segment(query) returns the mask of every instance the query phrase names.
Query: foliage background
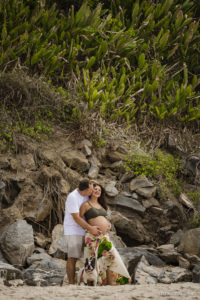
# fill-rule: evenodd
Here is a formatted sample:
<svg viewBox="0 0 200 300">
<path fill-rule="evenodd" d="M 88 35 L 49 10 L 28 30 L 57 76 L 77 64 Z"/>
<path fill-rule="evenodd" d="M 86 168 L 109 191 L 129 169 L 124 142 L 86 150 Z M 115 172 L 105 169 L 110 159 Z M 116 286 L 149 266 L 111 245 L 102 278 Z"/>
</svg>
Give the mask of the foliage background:
<svg viewBox="0 0 200 300">
<path fill-rule="evenodd" d="M 129 127 L 135 125 L 139 126 L 153 122 L 178 124 L 183 127 L 188 127 L 194 132 L 198 132 L 199 128 L 200 106 L 200 94 L 199 90 L 200 76 L 200 47 L 199 16 L 200 6 L 198 1 L 162 0 L 158 1 L 136 0 L 90 1 L 14 0 L 0 0 L 0 7 L 0 76 L 1 80 L 0 87 L 1 122 L 0 133 L 4 143 L 12 143 L 15 132 L 23 132 L 32 136 L 38 136 L 41 132 L 50 133 L 51 124 L 60 122 L 65 126 L 74 126 L 79 129 L 93 113 L 96 120 L 102 119 L 108 122 L 125 123 Z M 87 132 L 91 127 L 84 125 Z"/>
</svg>

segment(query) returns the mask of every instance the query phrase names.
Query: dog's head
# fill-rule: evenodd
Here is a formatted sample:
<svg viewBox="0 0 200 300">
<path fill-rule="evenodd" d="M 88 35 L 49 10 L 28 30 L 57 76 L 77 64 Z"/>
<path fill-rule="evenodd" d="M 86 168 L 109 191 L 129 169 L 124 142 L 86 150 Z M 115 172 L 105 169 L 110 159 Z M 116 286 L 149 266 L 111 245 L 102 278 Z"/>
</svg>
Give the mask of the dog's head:
<svg viewBox="0 0 200 300">
<path fill-rule="evenodd" d="M 90 258 L 86 258 L 85 264 L 84 268 L 86 272 L 90 272 L 94 270 L 95 268 L 95 257 L 88 257 Z"/>
</svg>

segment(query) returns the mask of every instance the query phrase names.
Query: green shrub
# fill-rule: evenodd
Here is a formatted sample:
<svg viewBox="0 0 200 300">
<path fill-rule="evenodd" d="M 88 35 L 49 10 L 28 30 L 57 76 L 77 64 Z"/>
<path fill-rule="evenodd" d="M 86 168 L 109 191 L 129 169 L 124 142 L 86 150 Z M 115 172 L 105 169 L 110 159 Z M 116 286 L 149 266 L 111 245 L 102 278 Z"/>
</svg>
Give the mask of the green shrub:
<svg viewBox="0 0 200 300">
<path fill-rule="evenodd" d="M 192 228 L 196 228 L 200 226 L 200 212 L 197 212 L 197 210 L 194 214 L 193 218 L 189 221 L 189 227 Z"/>
<path fill-rule="evenodd" d="M 179 183 L 177 177 L 178 172 L 181 168 L 181 164 L 180 160 L 175 158 L 171 155 L 165 153 L 160 150 L 149 154 L 141 154 L 136 151 L 128 156 L 125 160 L 125 164 L 127 171 L 131 171 L 134 175 L 139 176 L 144 175 L 154 180 L 159 183 L 161 191 L 165 193 L 169 187 L 175 193 L 173 194 L 178 194 L 180 191 Z"/>
</svg>

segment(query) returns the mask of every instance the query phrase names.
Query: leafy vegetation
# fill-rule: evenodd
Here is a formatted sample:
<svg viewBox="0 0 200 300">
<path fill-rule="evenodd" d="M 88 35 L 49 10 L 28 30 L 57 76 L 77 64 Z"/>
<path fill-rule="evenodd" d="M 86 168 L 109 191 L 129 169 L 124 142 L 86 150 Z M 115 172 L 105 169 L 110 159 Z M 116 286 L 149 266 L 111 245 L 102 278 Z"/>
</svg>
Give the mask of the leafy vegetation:
<svg viewBox="0 0 200 300">
<path fill-rule="evenodd" d="M 175 158 L 171 155 L 165 153 L 160 150 L 156 152 L 149 153 L 147 154 L 143 153 L 139 153 L 136 151 L 128 155 L 125 160 L 125 164 L 127 171 L 131 171 L 137 176 L 141 176 L 145 175 L 149 178 L 151 178 L 157 182 L 159 182 L 159 184 L 163 198 L 166 198 L 165 195 L 168 189 L 172 190 L 176 196 L 180 191 L 180 186 L 178 178 L 178 173 L 181 168 L 181 161 Z"/>
<path fill-rule="evenodd" d="M 197 1 L 164 0 L 156 1 L 139 0 L 87 1 L 52 1 L 0 0 L 0 73 L 2 79 L 5 75 L 10 77 L 19 70 L 25 70 L 28 78 L 35 82 L 35 76 L 42 77 L 45 82 L 49 82 L 53 91 L 57 90 L 62 96 L 62 100 L 55 104 L 56 109 L 45 114 L 44 110 L 34 110 L 35 122 L 27 131 L 27 115 L 23 111 L 32 111 L 35 99 L 24 94 L 28 101 L 19 102 L 21 94 L 16 93 L 13 99 L 1 97 L 1 120 L 9 115 L 10 122 L 6 122 L 6 126 L 1 125 L 1 135 L 7 140 L 12 139 L 12 131 L 20 130 L 33 136 L 35 132 L 45 131 L 49 132 L 52 121 L 62 120 L 63 124 L 74 123 L 77 127 L 91 113 L 96 112 L 105 120 L 111 120 L 115 122 L 126 122 L 129 127 L 136 123 L 141 124 L 147 120 L 172 120 L 176 122 L 182 122 L 185 126 L 191 123 L 195 129 L 200 116 L 200 96 L 199 87 L 200 59 L 199 6 Z M 17 108 L 19 120 L 16 124 L 16 112 Z M 64 113 L 60 109 L 64 107 Z"/>
</svg>

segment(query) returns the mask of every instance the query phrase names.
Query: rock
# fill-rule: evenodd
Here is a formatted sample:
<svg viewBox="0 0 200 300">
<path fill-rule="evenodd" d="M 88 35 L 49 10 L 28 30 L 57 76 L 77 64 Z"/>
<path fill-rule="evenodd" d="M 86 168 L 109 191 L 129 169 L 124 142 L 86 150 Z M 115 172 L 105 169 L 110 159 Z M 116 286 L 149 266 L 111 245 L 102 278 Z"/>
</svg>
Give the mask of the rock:
<svg viewBox="0 0 200 300">
<path fill-rule="evenodd" d="M 190 254 L 190 255 L 194 254 L 195 255 L 200 256 L 200 228 L 194 228 L 196 229 L 191 229 L 185 232 L 184 233 L 181 238 L 179 248 L 178 246 L 178 251 L 185 254 L 186 253 Z"/>
<path fill-rule="evenodd" d="M 5 258 L 2 251 L 1 250 L 0 248 L 0 262 L 7 263 L 8 265 L 8 262 Z"/>
<path fill-rule="evenodd" d="M 55 226 L 52 232 L 52 242 L 49 249 L 49 254 L 51 255 L 55 254 L 59 249 L 60 257 L 61 258 L 63 258 L 63 253 L 65 257 L 65 254 L 68 252 L 66 251 L 67 247 L 65 237 L 63 233 L 63 225 L 61 224 L 59 224 Z"/>
<path fill-rule="evenodd" d="M 52 208 L 52 203 L 51 198 L 44 194 L 43 189 L 39 186 L 34 184 L 34 183 L 31 179 L 27 179 L 23 185 L 23 187 L 18 195 L 15 200 L 15 203 L 17 207 L 23 208 L 21 213 L 23 213 L 22 218 L 31 218 L 35 220 L 37 222 L 43 221 L 50 213 Z"/>
<path fill-rule="evenodd" d="M 0 215 L 0 232 L 1 232 L 8 226 L 14 222 L 23 218 L 19 210 L 16 206 L 15 204 L 5 209 L 2 209 Z"/>
<path fill-rule="evenodd" d="M 95 166 L 91 166 L 88 173 L 88 177 L 91 179 L 96 179 L 98 177 L 99 171 L 99 167 Z"/>
<path fill-rule="evenodd" d="M 181 193 L 179 197 L 179 199 L 180 203 L 181 203 L 186 207 L 190 209 L 195 210 L 194 206 L 192 202 L 188 197 L 186 197 L 188 196 L 183 193 Z"/>
<path fill-rule="evenodd" d="M 88 177 L 91 179 L 96 179 L 98 175 L 100 167 L 101 167 L 101 163 L 99 161 L 96 157 L 96 156 L 93 155 L 91 159 L 90 158 L 90 163 L 91 165 L 88 173 Z"/>
<path fill-rule="evenodd" d="M 62 179 L 60 181 L 60 190 L 59 190 L 63 195 L 67 196 L 70 191 L 70 185 L 66 180 Z"/>
<path fill-rule="evenodd" d="M 34 248 L 34 244 L 33 231 L 32 226 L 28 224 L 25 220 L 19 220 L 11 225 L 4 231 L 3 232 L 1 239 L 1 243 L 0 245 L 1 249 L 5 255 L 6 258 L 11 264 L 16 265 L 24 265 L 28 256 L 30 256 L 33 252 Z"/>
<path fill-rule="evenodd" d="M 122 237 L 123 241 L 129 246 L 134 246 L 139 244 L 143 244 L 146 240 L 148 236 L 143 225 L 142 224 L 138 219 L 131 220 L 120 214 L 120 218 L 118 215 L 118 220 L 116 219 L 114 223 L 114 225 L 117 231 L 117 234 Z"/>
<path fill-rule="evenodd" d="M 161 272 L 161 269 L 153 266 L 150 266 L 148 262 L 145 257 L 143 255 L 140 261 L 137 266 L 137 268 L 135 274 L 135 279 L 138 285 L 139 284 L 154 284 L 158 282 L 157 278 L 158 278 Z"/>
<path fill-rule="evenodd" d="M 143 187 L 145 188 L 140 187 L 142 188 L 137 188 L 136 191 L 140 196 L 147 198 L 153 198 L 156 194 L 156 192 L 157 188 L 155 187 L 145 187 L 147 188 Z"/>
<path fill-rule="evenodd" d="M 190 267 L 190 262 L 186 259 L 181 256 L 180 255 L 178 259 L 179 265 L 181 268 L 189 269 Z"/>
<path fill-rule="evenodd" d="M 41 247 L 45 248 L 47 244 L 51 242 L 51 239 L 46 237 L 41 233 L 39 232 L 35 232 L 34 235 L 34 240 L 37 245 Z"/>
<path fill-rule="evenodd" d="M 181 221 L 185 221 L 187 220 L 183 207 L 176 199 L 172 198 L 172 201 L 166 201 L 163 206 L 164 212 L 165 215 L 170 219 L 177 219 Z"/>
<path fill-rule="evenodd" d="M 131 181 L 129 187 L 131 192 L 136 191 L 137 189 L 150 187 L 154 187 L 153 183 L 149 181 L 146 177 L 138 177 L 132 180 Z"/>
<path fill-rule="evenodd" d="M 178 132 L 174 133 L 170 133 L 170 135 L 168 132 L 167 137 L 167 145 L 170 150 L 175 151 L 182 153 L 183 153 L 187 152 L 187 148 L 182 138 L 178 133 Z"/>
<path fill-rule="evenodd" d="M 143 206 L 147 209 L 153 206 L 158 207 L 160 206 L 159 202 L 154 198 L 151 198 L 147 200 L 142 200 L 142 202 Z"/>
<path fill-rule="evenodd" d="M 107 158 L 112 162 L 114 163 L 115 162 L 123 160 L 125 155 L 124 154 L 117 151 L 109 151 L 107 154 Z"/>
<path fill-rule="evenodd" d="M 199 265 L 200 265 L 200 257 L 199 257 L 195 255 L 191 255 L 187 253 L 184 254 L 184 255 L 186 259 L 190 262 L 190 263 L 193 268 L 196 264 Z"/>
<path fill-rule="evenodd" d="M 115 172 L 117 172 L 121 174 L 125 173 L 125 169 L 124 165 L 122 161 L 118 161 L 116 162 L 115 162 L 109 165 L 109 168 Z"/>
<path fill-rule="evenodd" d="M 44 286 L 57 285 L 61 285 L 62 281 L 66 272 L 66 264 L 63 260 L 63 262 L 56 260 L 51 259 L 53 260 L 41 260 L 38 264 L 32 265 L 27 269 L 25 270 L 23 274 L 24 280 L 27 285 L 36 286 Z"/>
<path fill-rule="evenodd" d="M 126 247 L 126 245 L 121 238 L 122 237 L 117 236 L 115 232 L 114 231 L 110 231 L 109 234 L 111 240 L 116 248 L 121 248 Z"/>
<path fill-rule="evenodd" d="M 22 279 L 23 277 L 23 276 L 22 272 L 18 269 L 9 264 L 5 263 L 1 261 L 0 262 L 0 277 L 7 281 L 10 280 L 18 279 Z"/>
<path fill-rule="evenodd" d="M 133 209 L 132 210 L 142 214 L 144 213 L 146 209 L 136 200 L 132 198 L 122 195 L 124 194 L 119 194 L 114 200 L 109 203 L 112 204 L 129 209 Z"/>
<path fill-rule="evenodd" d="M 90 148 L 92 147 L 92 144 L 89 140 L 85 139 L 83 140 L 79 143 L 77 144 L 77 148 L 80 150 L 84 151 L 84 147 L 86 147 L 90 149 L 90 151 L 92 150 Z"/>
<path fill-rule="evenodd" d="M 193 278 L 193 282 L 198 283 L 200 283 L 200 265 L 195 265 L 193 269 L 192 268 Z"/>
<path fill-rule="evenodd" d="M 165 266 L 165 262 L 160 259 L 157 255 L 153 254 L 147 250 L 144 249 L 139 247 L 128 247 L 124 248 L 118 248 L 118 250 L 123 259 L 126 263 L 126 265 L 127 265 L 129 261 L 133 260 L 136 258 L 144 256 L 147 261 L 149 265 L 158 266 Z"/>
<path fill-rule="evenodd" d="M 150 212 L 151 212 L 156 215 L 162 215 L 164 212 L 162 208 L 152 206 L 151 208 L 150 206 Z"/>
<path fill-rule="evenodd" d="M 82 148 L 82 152 L 84 153 L 86 157 L 90 156 L 92 153 L 91 149 L 86 145 L 85 144 Z"/>
<path fill-rule="evenodd" d="M 137 193 L 133 192 L 131 196 L 132 196 L 133 199 L 138 200 L 139 199 L 139 195 Z"/>
<path fill-rule="evenodd" d="M 157 249 L 159 252 L 159 257 L 168 264 L 178 264 L 179 258 L 179 254 L 176 252 L 173 244 L 167 244 L 157 247 Z"/>
<path fill-rule="evenodd" d="M 108 196 L 113 197 L 117 196 L 119 192 L 118 191 L 115 186 L 116 184 L 116 182 L 114 181 L 110 181 L 109 183 L 105 185 L 105 191 Z"/>
<path fill-rule="evenodd" d="M 0 190 L 4 188 L 6 186 L 4 182 L 2 181 L 0 181 Z"/>
<path fill-rule="evenodd" d="M 51 256 L 46 253 L 35 253 L 33 254 L 29 257 L 27 259 L 27 263 L 29 266 L 33 264 L 33 263 L 37 264 L 42 260 L 50 260 L 52 259 Z"/>
<path fill-rule="evenodd" d="M 188 156 L 186 160 L 185 167 L 186 170 L 188 174 L 194 176 L 195 179 L 199 174 L 199 172 L 198 168 L 200 164 L 200 157 L 196 155 L 191 154 L 191 155 Z"/>
<path fill-rule="evenodd" d="M 26 154 L 21 154 L 17 155 L 17 160 L 20 166 L 20 169 L 25 170 L 34 170 L 36 169 L 36 165 L 32 154 L 30 153 Z"/>
<path fill-rule="evenodd" d="M 77 150 L 73 150 L 73 151 L 66 152 L 62 152 L 61 157 L 65 164 L 71 168 L 80 171 L 84 171 L 82 172 L 89 170 L 89 163 L 84 154 L 81 152 Z"/>
<path fill-rule="evenodd" d="M 6 157 L 1 156 L 0 159 L 0 169 L 2 169 L 6 170 L 10 168 L 10 163 L 8 158 Z"/>
<path fill-rule="evenodd" d="M 164 283 L 168 284 L 172 283 L 183 282 L 192 281 L 192 274 L 190 271 L 183 268 L 177 267 L 166 267 L 161 273 L 158 278 L 158 282 L 160 283 Z"/>
<path fill-rule="evenodd" d="M 14 279 L 16 280 L 11 280 L 7 281 L 7 279 L 4 283 L 5 285 L 9 287 L 14 287 L 23 286 L 24 284 L 23 280 L 21 279 Z"/>
<path fill-rule="evenodd" d="M 40 149 L 37 154 L 38 154 L 38 156 L 43 163 L 49 166 L 54 165 L 54 166 L 58 166 L 60 169 L 64 169 L 65 168 L 65 164 L 58 154 L 55 150 L 44 149 Z"/>
<path fill-rule="evenodd" d="M 175 246 L 179 245 L 181 238 L 183 234 L 183 232 L 180 228 L 178 231 L 173 234 L 170 238 L 170 244 L 174 244 Z"/>
<path fill-rule="evenodd" d="M 130 181 L 134 176 L 132 172 L 127 172 L 123 174 L 122 175 L 120 178 L 120 182 L 122 183 L 126 183 Z"/>
<path fill-rule="evenodd" d="M 82 178 L 79 173 L 74 170 L 73 170 L 69 168 L 65 168 L 65 170 L 62 174 L 67 182 L 69 182 L 70 186 L 71 186 L 71 190 L 75 189 L 75 187 L 76 189 L 79 183 Z"/>
</svg>

